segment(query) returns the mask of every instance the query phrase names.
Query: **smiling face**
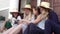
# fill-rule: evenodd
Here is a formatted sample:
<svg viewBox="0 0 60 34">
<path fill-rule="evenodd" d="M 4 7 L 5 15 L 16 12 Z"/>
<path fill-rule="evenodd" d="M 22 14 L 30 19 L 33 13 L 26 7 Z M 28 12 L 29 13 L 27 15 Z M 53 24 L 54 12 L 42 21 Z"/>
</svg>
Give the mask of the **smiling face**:
<svg viewBox="0 0 60 34">
<path fill-rule="evenodd" d="M 30 12 L 30 10 L 28 9 L 24 9 L 24 12 L 27 16 Z"/>
<path fill-rule="evenodd" d="M 18 15 L 18 13 L 14 12 L 12 14 L 14 18 L 15 16 L 15 19 Z"/>
</svg>

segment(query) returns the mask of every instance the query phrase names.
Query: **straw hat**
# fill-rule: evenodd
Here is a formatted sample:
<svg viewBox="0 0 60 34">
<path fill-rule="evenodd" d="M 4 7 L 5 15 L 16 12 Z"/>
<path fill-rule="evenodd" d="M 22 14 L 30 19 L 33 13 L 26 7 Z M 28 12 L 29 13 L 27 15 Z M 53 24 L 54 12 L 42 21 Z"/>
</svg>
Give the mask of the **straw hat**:
<svg viewBox="0 0 60 34">
<path fill-rule="evenodd" d="M 15 9 L 10 11 L 11 15 L 13 13 L 19 13 L 18 10 Z"/>
<path fill-rule="evenodd" d="M 41 2 L 40 7 L 42 7 L 50 9 L 50 3 L 48 2 Z"/>
<path fill-rule="evenodd" d="M 31 7 L 32 6 L 28 4 L 24 6 L 25 7 L 21 9 L 31 9 L 32 11 Z"/>
</svg>

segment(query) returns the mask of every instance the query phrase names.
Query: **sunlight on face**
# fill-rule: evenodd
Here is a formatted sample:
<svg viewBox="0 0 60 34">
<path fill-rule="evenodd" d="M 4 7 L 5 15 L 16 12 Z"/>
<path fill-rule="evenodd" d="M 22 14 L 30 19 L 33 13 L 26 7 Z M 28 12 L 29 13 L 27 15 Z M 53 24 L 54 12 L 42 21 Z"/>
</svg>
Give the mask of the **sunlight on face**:
<svg viewBox="0 0 60 34">
<path fill-rule="evenodd" d="M 18 13 L 15 13 L 11 14 L 15 16 L 13 17 L 17 17 L 18 15 Z"/>
<path fill-rule="evenodd" d="M 45 9 L 44 8 L 40 8 L 40 12 L 43 13 L 45 13 Z"/>
<path fill-rule="evenodd" d="M 24 9 L 24 13 L 27 14 L 29 14 L 30 10 L 28 9 Z"/>
</svg>

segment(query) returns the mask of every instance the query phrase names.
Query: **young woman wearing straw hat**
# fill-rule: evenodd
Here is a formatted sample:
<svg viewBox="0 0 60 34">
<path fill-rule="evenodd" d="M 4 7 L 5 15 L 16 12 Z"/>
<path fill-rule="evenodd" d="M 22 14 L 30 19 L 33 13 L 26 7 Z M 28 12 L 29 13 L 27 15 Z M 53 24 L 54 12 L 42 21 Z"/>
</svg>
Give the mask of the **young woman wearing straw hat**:
<svg viewBox="0 0 60 34">
<path fill-rule="evenodd" d="M 12 26 L 14 26 L 14 24 L 19 24 L 15 22 L 22 20 L 21 19 L 21 15 L 20 17 L 18 10 L 14 9 L 14 10 L 9 13 L 13 16 L 11 18 L 12 22 Z"/>
<path fill-rule="evenodd" d="M 56 13 L 50 8 L 48 7 L 49 8 L 48 12 L 49 10 L 48 19 L 45 24 L 45 33 L 43 34 L 52 34 L 54 31 L 54 34 L 60 34 L 60 22 L 58 21 L 58 17 Z M 49 6 L 49 5 L 48 4 L 48 6 Z M 47 7 L 47 6 L 46 5 L 46 7 Z"/>
<path fill-rule="evenodd" d="M 23 25 L 24 23 L 23 28 L 23 33 L 27 27 L 27 25 L 28 23 L 33 21 L 34 21 L 34 20 L 33 16 L 34 18 L 33 13 L 31 6 L 28 4 L 27 5 L 26 4 L 24 8 L 22 8 L 24 13 L 24 18 L 20 21 L 23 21 Z M 29 22 L 27 23 L 25 22 Z"/>
<path fill-rule="evenodd" d="M 11 21 L 12 28 L 10 28 L 5 32 L 3 32 L 3 34 L 7 34 L 13 30 L 19 23 L 18 23 L 21 19 L 21 15 L 20 17 L 19 13 L 17 9 L 13 9 L 10 13 L 12 15 L 10 19 L 8 19 L 10 23 Z M 8 25 L 9 25 L 9 24 L 8 23 Z"/>
</svg>

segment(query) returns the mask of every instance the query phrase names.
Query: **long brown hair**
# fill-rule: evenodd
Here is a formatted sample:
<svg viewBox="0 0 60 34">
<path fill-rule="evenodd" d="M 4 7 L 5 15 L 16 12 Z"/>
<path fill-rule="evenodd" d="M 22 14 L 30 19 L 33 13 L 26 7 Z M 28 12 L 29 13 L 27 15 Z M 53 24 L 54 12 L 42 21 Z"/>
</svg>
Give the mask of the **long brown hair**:
<svg viewBox="0 0 60 34">
<path fill-rule="evenodd" d="M 38 7 L 35 7 L 31 8 L 37 10 L 38 14 L 39 16 L 41 12 L 40 13 L 40 8 Z M 37 16 L 37 15 L 34 15 L 36 20 Z"/>
</svg>

